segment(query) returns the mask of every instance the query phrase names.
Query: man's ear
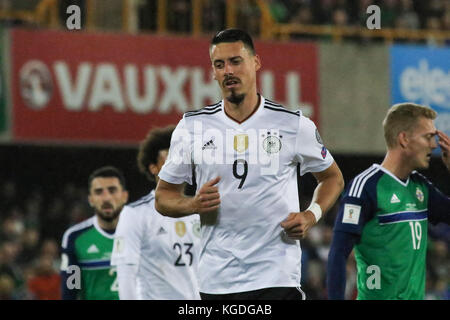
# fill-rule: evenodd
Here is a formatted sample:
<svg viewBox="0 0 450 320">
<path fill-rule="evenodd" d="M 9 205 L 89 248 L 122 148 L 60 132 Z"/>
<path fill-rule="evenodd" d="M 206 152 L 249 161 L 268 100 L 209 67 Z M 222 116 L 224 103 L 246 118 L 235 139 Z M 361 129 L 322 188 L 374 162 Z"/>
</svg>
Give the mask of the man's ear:
<svg viewBox="0 0 450 320">
<path fill-rule="evenodd" d="M 260 57 L 258 56 L 260 55 L 255 54 L 255 71 L 258 71 L 261 67 L 262 66 Z"/>
<path fill-rule="evenodd" d="M 404 149 L 406 148 L 409 142 L 409 138 L 407 133 L 405 132 L 400 132 L 398 136 L 398 142 L 400 146 Z"/>
<path fill-rule="evenodd" d="M 156 176 L 158 173 L 158 168 L 156 164 L 149 164 L 148 168 L 150 172 L 153 176 Z"/>
</svg>

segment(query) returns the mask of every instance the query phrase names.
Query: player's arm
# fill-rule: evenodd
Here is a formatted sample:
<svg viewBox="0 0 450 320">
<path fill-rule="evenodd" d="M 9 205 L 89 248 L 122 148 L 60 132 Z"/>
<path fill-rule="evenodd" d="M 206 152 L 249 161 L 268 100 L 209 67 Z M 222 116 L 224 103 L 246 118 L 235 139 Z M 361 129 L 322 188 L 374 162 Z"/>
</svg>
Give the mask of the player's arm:
<svg viewBox="0 0 450 320">
<path fill-rule="evenodd" d="M 119 296 L 120 300 L 135 300 L 139 299 L 137 292 L 137 276 L 141 253 L 142 240 L 145 235 L 145 228 L 146 224 L 139 212 L 135 212 L 132 208 L 125 206 L 122 210 L 117 227 L 115 232 L 113 249 L 111 259 L 111 265 L 116 266 L 117 277 L 119 292 Z"/>
<path fill-rule="evenodd" d="M 372 188 L 376 185 L 365 185 L 360 195 L 349 195 L 351 188 L 358 183 L 359 179 L 353 179 L 347 187 L 341 200 L 335 222 L 333 238 L 330 249 L 327 265 L 327 290 L 329 299 L 345 299 L 346 269 L 347 259 L 353 248 L 360 240 L 363 228 L 368 221 L 373 218 L 373 214 L 375 207 Z"/>
<path fill-rule="evenodd" d="M 342 191 L 344 187 L 344 181 L 343 176 L 335 161 L 331 166 L 325 170 L 321 172 L 313 172 L 312 174 L 316 179 L 318 183 L 313 194 L 312 203 L 317 203 L 325 214 L 335 203 Z M 311 219 L 316 217 L 312 212 L 307 210 Z M 314 223 L 318 222 L 314 218 Z"/>
<path fill-rule="evenodd" d="M 117 267 L 117 279 L 119 287 L 119 300 L 138 300 L 137 289 L 137 278 L 138 266 L 134 264 L 118 264 Z"/>
<path fill-rule="evenodd" d="M 220 196 L 217 184 L 220 180 L 220 176 L 206 182 L 199 190 L 194 197 L 188 197 L 184 195 L 184 184 L 173 184 L 160 179 L 157 186 L 155 194 L 155 207 L 157 211 L 166 216 L 175 217 L 181 217 L 197 213 L 201 214 L 202 213 L 213 211 L 218 209 L 220 205 Z"/>
<path fill-rule="evenodd" d="M 433 224 L 442 223 L 450 224 L 450 197 L 445 195 L 430 182 L 427 178 L 420 174 L 419 175 L 427 184 L 429 193 L 428 204 L 428 218 L 429 222 Z"/>
<path fill-rule="evenodd" d="M 315 189 L 311 203 L 313 204 L 305 211 L 297 213 L 290 213 L 286 220 L 284 220 L 281 224 L 288 236 L 293 239 L 299 239 L 304 238 L 307 232 L 313 225 L 317 223 L 319 218 L 333 206 L 342 191 L 344 187 L 344 180 L 341 172 L 335 161 L 326 169 L 320 172 L 312 173 L 317 180 L 318 184 Z"/>
<path fill-rule="evenodd" d="M 202 213 L 217 210 L 220 203 L 220 196 L 216 185 L 220 180 L 219 176 L 205 183 L 198 191 L 194 197 L 189 197 L 184 195 L 184 189 L 185 183 L 192 184 L 193 173 L 192 156 L 192 149 L 191 151 L 192 140 L 190 131 L 186 129 L 186 125 L 185 118 L 182 118 L 173 133 L 169 150 L 168 158 L 158 174 L 159 180 L 155 193 L 155 207 L 157 211 L 166 216 L 175 217 L 181 217 L 197 213 Z"/>
<path fill-rule="evenodd" d="M 446 196 L 429 181 L 424 176 L 420 175 L 426 182 L 428 186 L 429 191 L 428 210 L 428 218 L 431 224 L 436 224 L 442 222 L 450 225 L 450 197 Z M 441 157 L 444 164 L 450 172 L 450 137 L 441 131 L 437 130 L 437 135 L 439 139 L 439 144 L 443 153 Z"/>
<path fill-rule="evenodd" d="M 77 300 L 80 290 L 81 280 L 81 273 L 76 256 L 73 244 L 73 240 L 69 237 L 65 241 L 66 234 L 63 238 L 61 264 L 60 270 L 61 280 L 61 296 L 62 300 Z"/>
<path fill-rule="evenodd" d="M 443 132 L 439 130 L 437 130 L 437 134 L 439 139 L 439 144 L 441 148 L 442 152 L 442 159 L 446 167 L 447 167 L 448 171 L 450 171 L 450 137 Z"/>
<path fill-rule="evenodd" d="M 359 237 L 356 235 L 351 233 L 340 231 L 335 231 L 334 234 L 328 257 L 327 268 L 327 287 L 328 299 L 333 300 L 345 300 L 346 275 L 346 265 L 348 257 Z"/>
</svg>

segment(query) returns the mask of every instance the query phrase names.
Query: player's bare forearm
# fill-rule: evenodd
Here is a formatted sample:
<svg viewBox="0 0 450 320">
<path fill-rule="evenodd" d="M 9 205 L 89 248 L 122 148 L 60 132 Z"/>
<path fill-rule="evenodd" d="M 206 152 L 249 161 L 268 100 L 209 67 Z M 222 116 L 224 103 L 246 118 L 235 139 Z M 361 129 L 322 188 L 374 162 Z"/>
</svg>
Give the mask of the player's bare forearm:
<svg viewBox="0 0 450 320">
<path fill-rule="evenodd" d="M 186 197 L 183 193 L 184 187 L 182 183 L 181 185 L 171 184 L 163 180 L 159 180 L 156 188 L 155 195 L 155 207 L 157 211 L 163 215 L 172 217 L 176 218 L 185 216 L 190 215 L 195 213 L 192 203 L 192 197 Z"/>
<path fill-rule="evenodd" d="M 320 207 L 323 214 L 332 207 L 342 191 L 344 187 L 344 182 L 342 174 L 335 161 L 329 168 L 319 173 L 315 173 L 313 174 L 318 181 L 318 185 L 315 190 L 312 201 L 313 202 L 317 203 Z M 281 226 L 284 230 L 287 236 L 292 239 L 300 239 L 304 238 L 311 227 L 318 222 L 315 215 L 312 211 L 307 209 L 306 211 L 298 212 L 291 212 L 284 221 L 282 221 Z"/>
<path fill-rule="evenodd" d="M 321 208 L 323 213 L 327 212 L 335 203 L 342 191 L 344 187 L 344 181 L 343 176 L 335 161 L 331 166 L 325 170 L 321 172 L 313 173 L 314 177 L 317 179 L 318 183 L 313 195 L 312 202 L 319 204 Z"/>
<path fill-rule="evenodd" d="M 197 213 L 200 214 L 217 210 L 220 205 L 220 195 L 216 185 L 220 180 L 220 176 L 206 182 L 198 191 L 194 197 L 187 197 L 182 193 L 183 185 L 171 184 L 163 180 L 159 180 L 155 194 L 155 207 L 157 211 L 164 215 L 172 217 L 181 217 Z"/>
</svg>

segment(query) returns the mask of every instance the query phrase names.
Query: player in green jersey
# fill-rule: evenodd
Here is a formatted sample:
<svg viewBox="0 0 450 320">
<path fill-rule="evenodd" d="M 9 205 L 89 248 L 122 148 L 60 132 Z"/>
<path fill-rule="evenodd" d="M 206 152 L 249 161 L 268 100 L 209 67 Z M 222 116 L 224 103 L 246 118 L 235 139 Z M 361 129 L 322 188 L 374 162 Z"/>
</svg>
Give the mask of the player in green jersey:
<svg viewBox="0 0 450 320">
<path fill-rule="evenodd" d="M 432 150 L 440 144 L 442 152 L 442 160 L 450 172 L 450 137 L 435 128 L 433 121 L 436 117 L 436 112 L 431 109 L 411 103 L 405 103 L 392 106 L 383 122 L 384 133 L 388 151 L 381 165 L 376 164 L 355 177 L 349 184 L 344 193 L 336 220 L 333 239 L 328 259 L 327 281 L 328 297 L 332 299 L 344 299 L 346 276 L 346 260 L 353 248 L 357 266 L 357 279 L 358 299 L 405 299 L 416 300 L 424 298 L 425 290 L 427 238 L 428 221 L 434 224 L 441 222 L 450 223 L 450 198 L 438 190 L 423 176 L 414 170 L 428 168 Z"/>
<path fill-rule="evenodd" d="M 113 245 L 114 234 L 121 210 L 128 200 L 124 177 L 121 171 L 114 167 L 106 166 L 95 170 L 88 179 L 89 194 L 88 201 L 95 212 L 94 216 L 68 229 L 63 236 L 61 269 L 62 299 L 106 300 L 119 300 L 118 287 L 115 268 L 111 267 L 110 262 Z"/>
</svg>

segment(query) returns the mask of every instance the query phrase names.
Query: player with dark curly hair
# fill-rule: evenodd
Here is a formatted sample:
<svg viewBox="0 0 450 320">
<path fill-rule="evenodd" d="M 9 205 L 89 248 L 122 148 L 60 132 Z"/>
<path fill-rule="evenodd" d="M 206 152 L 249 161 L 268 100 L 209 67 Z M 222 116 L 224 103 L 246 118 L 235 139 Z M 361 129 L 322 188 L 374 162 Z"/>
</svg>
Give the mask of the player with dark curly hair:
<svg viewBox="0 0 450 320">
<path fill-rule="evenodd" d="M 200 222 L 197 215 L 174 219 L 163 216 L 156 211 L 154 189 L 148 195 L 124 207 L 116 232 L 112 260 L 112 264 L 117 266 L 117 273 L 119 284 L 119 297 L 123 300 L 141 299 L 145 300 L 196 299 L 200 298 L 197 286 L 196 272 Z M 158 182 L 158 174 L 166 160 L 174 126 L 163 128 L 157 128 L 150 131 L 145 139 L 141 142 L 137 158 L 139 170 L 152 182 Z"/>
</svg>

